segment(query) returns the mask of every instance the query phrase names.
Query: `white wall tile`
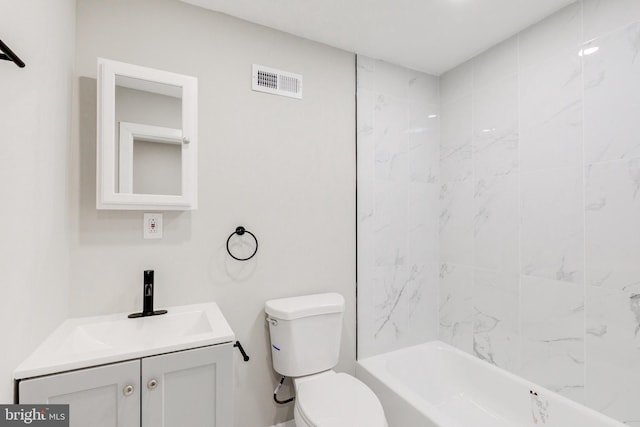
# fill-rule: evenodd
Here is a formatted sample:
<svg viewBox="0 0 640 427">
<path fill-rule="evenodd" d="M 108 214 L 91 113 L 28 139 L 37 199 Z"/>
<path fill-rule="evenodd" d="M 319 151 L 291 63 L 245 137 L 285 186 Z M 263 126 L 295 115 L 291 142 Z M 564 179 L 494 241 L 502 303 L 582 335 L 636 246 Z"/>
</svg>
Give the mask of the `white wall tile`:
<svg viewBox="0 0 640 427">
<path fill-rule="evenodd" d="M 554 57 L 521 70 L 520 82 L 520 167 L 523 172 L 569 166 L 577 167 L 582 165 L 583 116 L 582 101 L 582 69 L 580 56 L 572 52 L 567 54 Z"/>
<path fill-rule="evenodd" d="M 366 181 L 362 180 L 359 183 L 357 198 L 358 211 L 357 212 L 358 246 L 357 257 L 358 271 L 369 271 L 375 266 L 376 252 L 375 245 L 376 241 L 374 212 L 375 194 L 374 181 L 370 180 Z"/>
<path fill-rule="evenodd" d="M 508 77 L 488 83 L 474 91 L 473 100 L 473 172 L 476 177 L 508 174 L 517 170 L 518 166 L 518 79 L 516 74 Z"/>
<path fill-rule="evenodd" d="M 522 349 L 520 374 L 525 378 L 575 400 L 582 401 L 584 388 L 584 293 L 583 286 L 574 284 L 543 279 L 521 276 L 520 289 Z"/>
<path fill-rule="evenodd" d="M 521 175 L 521 272 L 526 275 L 579 284 L 583 284 L 584 256 L 583 173 L 582 168 L 571 168 L 527 173 Z"/>
<path fill-rule="evenodd" d="M 415 345 L 429 341 L 438 339 L 439 333 L 439 274 L 440 266 L 438 260 L 437 253 L 431 252 L 420 258 L 414 257 L 412 252 L 410 267 L 410 280 L 404 294 L 404 308 L 408 317 L 408 333 L 403 341 L 396 344 L 395 349 L 400 345 L 404 346 Z"/>
<path fill-rule="evenodd" d="M 474 197 L 473 239 L 474 259 L 474 267 L 482 269 L 486 269 L 501 272 L 517 273 L 519 269 L 519 215 L 518 178 L 516 174 L 481 178 L 475 182 Z"/>
<path fill-rule="evenodd" d="M 439 205 L 439 195 L 440 187 L 436 184 L 412 183 L 409 187 L 409 207 L 408 254 L 407 263 L 410 269 L 412 280 L 407 289 L 407 306 L 409 335 L 404 345 L 413 345 L 438 338 L 439 288 L 438 284 L 439 278 L 439 213 L 434 207 Z"/>
<path fill-rule="evenodd" d="M 375 150 L 374 125 L 374 110 L 377 100 L 377 95 L 373 92 L 364 89 L 359 91 L 357 101 L 357 157 L 357 178 L 360 180 L 367 180 L 372 181 L 375 177 Z"/>
<path fill-rule="evenodd" d="M 387 96 L 409 99 L 409 85 L 413 78 L 415 72 L 405 68 L 379 60 L 358 55 L 358 66 L 357 71 L 359 75 L 358 79 L 360 83 L 358 88 L 368 89 Z"/>
<path fill-rule="evenodd" d="M 585 151 L 587 163 L 640 157 L 640 122 L 638 118 L 640 114 L 640 63 L 640 23 L 636 23 L 595 40 L 584 46 L 593 48 L 598 47 L 598 51 L 585 57 L 585 88 L 584 92 L 585 110 Z"/>
<path fill-rule="evenodd" d="M 359 352 L 360 357 L 385 352 L 435 339 L 438 335 L 438 289 L 433 276 L 438 274 L 437 263 L 434 257 L 421 259 L 419 263 L 390 267 L 381 267 L 374 269 L 370 288 L 365 286 L 365 297 L 362 301 L 371 304 L 363 313 L 364 328 L 369 334 Z"/>
<path fill-rule="evenodd" d="M 473 265 L 473 247 L 471 243 L 473 238 L 473 212 L 472 208 L 473 198 L 473 183 L 469 181 L 452 181 L 441 185 L 440 202 L 440 258 L 446 263 Z"/>
<path fill-rule="evenodd" d="M 440 252 L 443 265 L 440 274 L 440 338 L 495 364 L 635 427 L 640 427 L 639 379 L 640 363 L 640 262 L 640 119 L 640 0 L 580 0 L 441 77 L 442 109 Z M 472 151 L 468 144 L 470 126 L 472 134 Z"/>
<path fill-rule="evenodd" d="M 360 246 L 365 246 L 360 244 L 359 239 L 358 262 L 358 278 L 357 282 L 358 292 L 357 298 L 358 310 L 358 319 L 357 332 L 358 340 L 357 347 L 358 357 L 364 357 L 381 353 L 389 350 L 393 347 L 389 344 L 381 343 L 375 339 L 375 321 L 376 307 L 374 304 L 374 297 L 376 285 L 377 268 L 364 265 L 360 263 Z"/>
<path fill-rule="evenodd" d="M 514 36 L 482 53 L 473 59 L 473 84 L 474 90 L 485 85 L 517 74 L 518 70 L 518 37 Z"/>
<path fill-rule="evenodd" d="M 440 104 L 428 104 L 424 101 L 416 100 L 409 100 L 409 127 L 406 132 L 413 135 L 416 134 L 426 138 L 422 141 L 427 143 L 427 138 L 431 142 L 437 142 L 439 145 L 439 137 L 440 123 L 439 119 L 440 111 Z"/>
<path fill-rule="evenodd" d="M 440 174 L 441 182 L 467 180 L 471 178 L 472 170 L 472 100 L 471 96 L 466 96 L 450 103 L 442 105 L 441 130 L 440 163 Z"/>
<path fill-rule="evenodd" d="M 415 182 L 421 182 L 435 184 L 439 183 L 440 167 L 440 108 L 439 104 L 427 104 L 416 101 L 411 101 L 408 135 L 409 173 L 409 180 Z"/>
<path fill-rule="evenodd" d="M 438 78 L 382 62 L 358 56 L 358 91 L 357 95 L 358 115 L 358 177 L 358 356 L 365 357 L 434 339 L 438 336 L 439 215 L 440 109 Z"/>
<path fill-rule="evenodd" d="M 436 184 L 420 183 L 411 183 L 408 188 L 408 235 L 407 239 L 409 248 L 408 253 L 408 263 L 413 264 L 422 263 L 430 257 L 437 257 L 439 249 L 439 211 L 433 208 L 439 204 L 440 186 Z"/>
<path fill-rule="evenodd" d="M 507 273 L 476 269 L 474 273 L 473 296 L 473 352 L 478 357 L 504 369 L 513 370 L 519 368 L 519 356 L 520 342 L 518 321 L 519 317 L 519 275 L 515 273 Z"/>
<path fill-rule="evenodd" d="M 373 232 L 374 236 L 375 266 L 401 266 L 406 265 L 408 228 L 408 189 L 406 184 L 383 181 L 375 181 L 375 198 L 373 219 L 374 223 Z"/>
<path fill-rule="evenodd" d="M 451 264 L 442 264 L 440 272 L 440 339 L 469 353 L 473 353 L 473 267 Z"/>
<path fill-rule="evenodd" d="M 356 88 L 359 95 L 362 90 L 375 91 L 375 80 L 374 82 L 375 74 L 375 65 L 376 61 L 370 58 L 362 56 L 357 56 L 356 61 L 357 61 L 356 72 Z"/>
<path fill-rule="evenodd" d="M 626 26 L 632 23 L 640 21 L 640 3 L 636 0 L 583 0 L 584 20 L 584 40 L 588 41 L 606 34 L 610 32 Z"/>
<path fill-rule="evenodd" d="M 373 339 L 384 345 L 386 351 L 393 349 L 404 337 L 408 332 L 408 314 L 405 307 L 406 294 L 409 290 L 411 279 L 410 267 L 403 265 L 384 268 L 378 268 L 375 273 L 372 292 L 373 298 Z"/>
<path fill-rule="evenodd" d="M 586 349 L 587 353 L 586 376 L 587 385 L 586 392 L 586 403 L 595 409 L 624 422 L 631 426 L 638 426 L 638 403 L 640 399 L 640 342 L 640 295 L 596 287 L 588 286 L 586 294 Z"/>
<path fill-rule="evenodd" d="M 409 79 L 408 83 L 409 87 L 408 99 L 411 101 L 416 101 L 420 104 L 424 104 L 430 101 L 439 100 L 440 88 L 440 80 L 438 77 L 415 71 L 409 69 Z M 435 103 L 439 105 L 439 102 Z"/>
<path fill-rule="evenodd" d="M 406 345 L 415 345 L 439 339 L 439 312 L 440 290 L 438 285 L 439 281 L 439 265 L 434 258 L 430 258 L 423 270 L 417 271 L 417 275 L 414 289 L 420 290 L 409 294 L 410 298 L 408 304 L 410 341 Z"/>
<path fill-rule="evenodd" d="M 577 54 L 582 40 L 582 13 L 581 2 L 576 2 L 523 31 L 519 35 L 519 54 L 520 68 L 527 68 L 532 65 L 539 64 L 552 57 L 570 52 Z"/>
<path fill-rule="evenodd" d="M 592 165 L 587 167 L 585 204 L 586 214 L 586 284 L 631 292 L 640 293 L 640 263 L 637 258 L 640 253 L 640 158 L 628 161 L 618 161 Z"/>
<path fill-rule="evenodd" d="M 467 61 L 467 62 L 443 74 L 440 79 L 440 95 L 442 104 L 447 104 L 455 101 L 463 97 L 470 96 L 472 91 L 473 75 L 473 61 Z"/>
<path fill-rule="evenodd" d="M 409 178 L 408 167 L 409 161 L 408 146 L 409 136 L 407 132 L 409 124 L 409 104 L 405 99 L 379 94 L 376 100 L 374 111 L 374 128 L 373 132 L 375 143 L 375 175 L 377 180 L 388 180 L 406 184 Z"/>
</svg>

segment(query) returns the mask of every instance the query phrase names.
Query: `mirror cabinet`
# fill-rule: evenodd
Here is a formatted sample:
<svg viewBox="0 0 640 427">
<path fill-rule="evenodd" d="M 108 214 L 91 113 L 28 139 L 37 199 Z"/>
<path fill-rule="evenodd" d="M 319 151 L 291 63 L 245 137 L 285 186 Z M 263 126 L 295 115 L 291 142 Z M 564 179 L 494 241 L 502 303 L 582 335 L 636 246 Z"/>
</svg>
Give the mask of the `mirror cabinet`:
<svg viewBox="0 0 640 427">
<path fill-rule="evenodd" d="M 197 78 L 100 58 L 98 62 L 97 191 L 97 209 L 142 210 L 191 210 L 197 208 Z"/>
</svg>

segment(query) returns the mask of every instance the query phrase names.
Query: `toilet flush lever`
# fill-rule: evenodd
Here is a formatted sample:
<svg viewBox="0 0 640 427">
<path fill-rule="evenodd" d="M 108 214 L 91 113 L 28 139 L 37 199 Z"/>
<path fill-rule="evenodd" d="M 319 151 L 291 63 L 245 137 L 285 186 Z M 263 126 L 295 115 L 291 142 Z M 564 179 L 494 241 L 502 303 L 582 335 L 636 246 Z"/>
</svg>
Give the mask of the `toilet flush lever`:
<svg viewBox="0 0 640 427">
<path fill-rule="evenodd" d="M 277 319 L 269 318 L 271 317 L 266 317 L 266 322 L 270 324 L 269 325 L 273 326 L 277 326 L 278 324 L 278 323 Z"/>
</svg>

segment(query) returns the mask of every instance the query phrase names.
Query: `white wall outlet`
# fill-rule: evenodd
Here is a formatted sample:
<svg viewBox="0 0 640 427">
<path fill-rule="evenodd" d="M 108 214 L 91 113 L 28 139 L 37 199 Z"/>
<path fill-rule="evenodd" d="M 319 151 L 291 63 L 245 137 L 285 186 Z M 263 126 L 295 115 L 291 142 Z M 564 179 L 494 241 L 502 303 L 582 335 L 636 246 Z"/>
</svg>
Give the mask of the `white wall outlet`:
<svg viewBox="0 0 640 427">
<path fill-rule="evenodd" d="M 163 235 L 163 215 L 160 213 L 144 213 L 143 235 L 144 239 L 162 239 Z"/>
</svg>

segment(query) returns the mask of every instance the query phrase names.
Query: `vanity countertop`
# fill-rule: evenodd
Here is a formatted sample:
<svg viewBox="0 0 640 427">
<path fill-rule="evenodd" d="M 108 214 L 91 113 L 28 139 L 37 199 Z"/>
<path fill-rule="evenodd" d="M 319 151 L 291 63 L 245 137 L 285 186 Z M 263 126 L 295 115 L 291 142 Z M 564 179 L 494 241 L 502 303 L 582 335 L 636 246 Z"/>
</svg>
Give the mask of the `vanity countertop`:
<svg viewBox="0 0 640 427">
<path fill-rule="evenodd" d="M 215 302 L 201 304 L 167 307 L 168 313 L 164 315 L 129 319 L 125 313 L 79 318 L 72 318 L 65 321 L 14 371 L 14 379 L 22 379 L 67 371 L 188 349 L 231 342 L 235 340 L 234 334 Z"/>
</svg>

